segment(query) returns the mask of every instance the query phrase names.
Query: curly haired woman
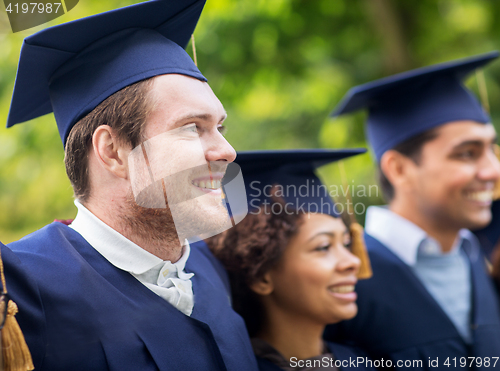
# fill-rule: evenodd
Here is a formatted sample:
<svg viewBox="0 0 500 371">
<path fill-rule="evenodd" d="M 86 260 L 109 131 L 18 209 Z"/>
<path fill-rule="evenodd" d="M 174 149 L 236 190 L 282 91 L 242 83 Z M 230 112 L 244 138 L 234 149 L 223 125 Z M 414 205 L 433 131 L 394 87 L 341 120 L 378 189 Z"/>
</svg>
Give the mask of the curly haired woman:
<svg viewBox="0 0 500 371">
<path fill-rule="evenodd" d="M 298 151 L 250 152 L 239 154 L 236 162 L 241 166 L 246 185 L 250 212 L 238 225 L 207 242 L 227 270 L 230 277 L 234 308 L 245 320 L 256 356 L 261 370 L 344 370 L 354 367 L 358 370 L 371 369 L 364 364 L 369 361 L 359 350 L 323 341 L 322 334 L 326 325 L 355 317 L 357 312 L 355 286 L 360 268 L 360 259 L 351 252 L 351 234 L 342 220 L 325 187 L 313 173 L 317 165 L 335 161 L 362 152 L 358 150 L 333 151 L 321 150 L 304 150 Z"/>
</svg>

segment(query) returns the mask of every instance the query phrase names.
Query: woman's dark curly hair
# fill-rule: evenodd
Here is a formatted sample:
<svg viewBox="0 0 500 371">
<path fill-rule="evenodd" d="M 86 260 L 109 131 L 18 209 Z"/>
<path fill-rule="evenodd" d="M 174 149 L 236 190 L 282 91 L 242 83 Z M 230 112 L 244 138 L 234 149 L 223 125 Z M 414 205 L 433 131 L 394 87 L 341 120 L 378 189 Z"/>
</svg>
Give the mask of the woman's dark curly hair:
<svg viewBox="0 0 500 371">
<path fill-rule="evenodd" d="M 228 272 L 230 280 L 233 299 L 233 307 L 244 319 L 250 336 L 254 337 L 261 327 L 265 313 L 258 295 L 251 290 L 250 286 L 263 276 L 267 272 L 278 263 L 291 238 L 296 234 L 302 222 L 303 213 L 299 213 L 293 209 L 287 209 L 282 199 L 273 198 L 273 202 L 282 204 L 283 212 L 276 214 L 271 212 L 267 213 L 262 209 L 258 212 L 250 212 L 240 223 L 228 230 L 206 241 L 213 253 L 222 263 Z"/>
</svg>

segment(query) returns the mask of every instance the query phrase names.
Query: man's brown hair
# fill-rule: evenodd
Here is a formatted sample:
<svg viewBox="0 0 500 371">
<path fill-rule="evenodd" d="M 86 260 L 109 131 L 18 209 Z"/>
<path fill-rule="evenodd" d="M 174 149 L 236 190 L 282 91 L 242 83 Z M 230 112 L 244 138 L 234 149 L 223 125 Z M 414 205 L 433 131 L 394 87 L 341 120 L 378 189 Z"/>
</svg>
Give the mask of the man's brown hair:
<svg viewBox="0 0 500 371">
<path fill-rule="evenodd" d="M 142 133 L 147 119 L 153 107 L 153 99 L 149 96 L 154 79 L 150 78 L 130 85 L 113 94 L 102 102 L 92 111 L 77 122 L 71 130 L 67 139 L 65 149 L 65 161 L 66 171 L 74 190 L 74 196 L 82 202 L 87 201 L 90 195 L 90 186 L 88 162 L 88 154 L 92 147 L 92 138 L 95 131 L 100 125 L 107 125 L 114 129 L 119 139 L 125 144 L 130 144 L 133 149 L 142 141 Z"/>
</svg>

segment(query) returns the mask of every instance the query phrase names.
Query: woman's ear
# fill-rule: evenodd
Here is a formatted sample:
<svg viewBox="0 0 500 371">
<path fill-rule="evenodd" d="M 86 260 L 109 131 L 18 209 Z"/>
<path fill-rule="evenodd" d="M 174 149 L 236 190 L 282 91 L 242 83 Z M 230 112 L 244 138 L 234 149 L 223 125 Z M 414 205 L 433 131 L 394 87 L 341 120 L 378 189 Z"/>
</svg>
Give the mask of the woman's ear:
<svg viewBox="0 0 500 371">
<path fill-rule="evenodd" d="M 268 272 L 265 274 L 256 281 L 249 286 L 251 290 L 255 292 L 257 294 L 264 296 L 268 295 L 272 293 L 274 289 L 274 284 L 273 286 L 272 278 L 270 272 Z"/>
</svg>

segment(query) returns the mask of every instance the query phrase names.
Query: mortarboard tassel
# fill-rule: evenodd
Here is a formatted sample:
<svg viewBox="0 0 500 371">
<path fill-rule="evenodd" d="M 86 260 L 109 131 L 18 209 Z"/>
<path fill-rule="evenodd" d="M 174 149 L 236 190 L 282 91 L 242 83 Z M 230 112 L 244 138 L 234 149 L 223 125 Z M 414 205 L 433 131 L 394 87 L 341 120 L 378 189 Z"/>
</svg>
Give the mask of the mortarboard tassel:
<svg viewBox="0 0 500 371">
<path fill-rule="evenodd" d="M 3 371 L 29 371 L 34 370 L 34 367 L 29 349 L 27 345 L 22 332 L 15 318 L 15 315 L 18 311 L 17 305 L 11 300 L 8 300 L 8 306 L 7 315 L 4 326 L 1 331 L 3 363 Z"/>
<path fill-rule="evenodd" d="M 363 227 L 356 222 L 350 224 L 350 232 L 352 241 L 351 243 L 352 249 L 352 253 L 358 257 L 361 261 L 360 269 L 357 275 L 358 279 L 367 279 L 372 277 L 372 270 L 370 260 L 367 252 L 366 247 L 363 236 Z"/>
<path fill-rule="evenodd" d="M 478 89 L 481 101 L 481 103 L 485 111 L 489 114 L 490 112 L 490 108 L 488 94 L 486 85 L 486 81 L 484 75 L 484 71 L 482 70 L 476 70 L 476 81 L 478 85 Z"/>
<path fill-rule="evenodd" d="M 358 279 L 367 279 L 372 277 L 372 270 L 370 261 L 369 256 L 367 252 L 366 245 L 363 236 L 363 228 L 356 220 L 352 214 L 350 215 L 351 223 L 349 227 L 351 236 L 351 245 L 352 253 L 358 257 L 361 262 L 359 271 L 357 275 Z M 341 178 L 345 189 L 347 189 L 347 181 L 343 161 L 339 161 L 339 166 Z M 346 198 L 352 202 L 349 192 L 346 192 Z"/>
<path fill-rule="evenodd" d="M 14 315 L 18 312 L 18 308 L 14 301 L 9 300 L 8 303 L 7 313 L 4 325 L 1 331 L 1 339 L 3 362 L 3 371 L 29 371 L 34 370 L 34 367 L 29 349 L 24 338 L 24 336 Z M 7 293 L 6 283 L 4 274 L 3 263 L 0 256 L 0 269 L 1 281 L 3 286 L 4 294 Z M 1 304 L 6 305 L 5 301 Z"/>
<path fill-rule="evenodd" d="M 490 110 L 488 94 L 483 70 L 476 70 L 476 77 L 477 83 L 482 105 L 485 110 L 489 113 Z M 500 179 L 495 184 L 493 191 L 493 200 L 496 200 L 500 199 Z M 494 149 L 497 158 L 500 162 L 500 146 L 497 144 L 495 144 Z"/>
<path fill-rule="evenodd" d="M 195 64 L 196 67 L 198 67 L 197 58 L 197 56 L 195 42 L 194 34 L 191 35 L 191 39 L 193 54 L 193 60 Z"/>
<path fill-rule="evenodd" d="M 497 180 L 495 183 L 493 191 L 493 200 L 499 200 L 500 198 L 500 180 Z M 500 162 L 500 146 L 497 144 L 496 143 L 494 149 L 496 155 Z"/>
</svg>

